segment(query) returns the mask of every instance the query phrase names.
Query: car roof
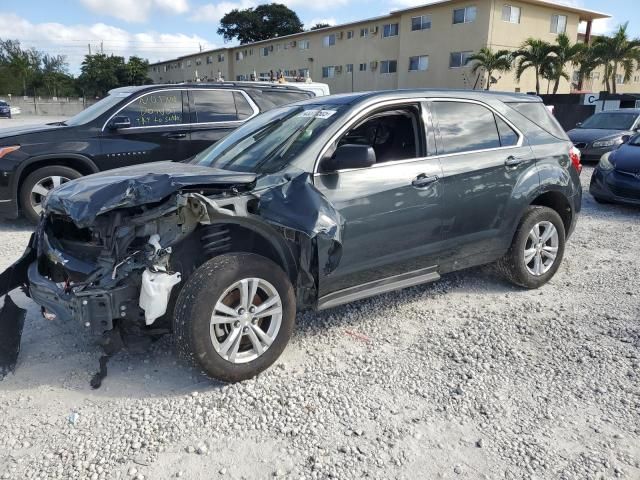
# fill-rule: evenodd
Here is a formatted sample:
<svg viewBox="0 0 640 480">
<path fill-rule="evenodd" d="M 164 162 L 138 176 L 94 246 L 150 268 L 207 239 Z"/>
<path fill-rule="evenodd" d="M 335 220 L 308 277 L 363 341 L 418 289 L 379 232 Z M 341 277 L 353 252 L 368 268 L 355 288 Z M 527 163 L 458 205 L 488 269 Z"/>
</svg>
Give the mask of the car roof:
<svg viewBox="0 0 640 480">
<path fill-rule="evenodd" d="M 527 102 L 531 103 L 542 102 L 541 98 L 535 95 L 518 93 L 469 90 L 441 89 L 400 89 L 396 90 L 392 90 L 359 92 L 340 94 L 323 97 L 297 102 L 299 104 L 311 104 L 320 102 L 325 105 L 332 104 L 336 105 L 345 104 L 355 104 L 365 100 L 378 99 L 383 100 L 387 99 L 392 100 L 398 98 L 425 97 L 427 98 L 442 97 L 462 98 L 482 100 L 490 98 L 508 103 L 522 103 Z"/>
<path fill-rule="evenodd" d="M 110 90 L 108 94 L 113 94 L 132 93 L 140 91 L 162 88 L 187 88 L 191 89 L 206 88 L 221 88 L 226 89 L 249 88 L 261 90 L 284 90 L 300 92 L 305 90 L 293 85 L 287 84 L 257 83 L 259 82 L 228 82 L 195 82 L 183 83 L 161 84 L 154 84 L 139 86 L 132 86 L 120 87 Z"/>
</svg>

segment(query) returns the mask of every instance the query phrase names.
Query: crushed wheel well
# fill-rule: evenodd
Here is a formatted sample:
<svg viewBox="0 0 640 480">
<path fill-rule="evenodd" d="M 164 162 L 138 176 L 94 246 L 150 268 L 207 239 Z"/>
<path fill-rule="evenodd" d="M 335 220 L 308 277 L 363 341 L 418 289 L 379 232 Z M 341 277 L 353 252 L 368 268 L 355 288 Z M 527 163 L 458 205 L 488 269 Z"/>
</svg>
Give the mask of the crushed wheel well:
<svg viewBox="0 0 640 480">
<path fill-rule="evenodd" d="M 563 222 L 566 231 L 570 229 L 573 213 L 570 204 L 566 197 L 561 192 L 550 191 L 552 192 L 547 192 L 535 198 L 531 203 L 531 205 L 545 206 L 554 210 L 559 214 Z"/>
</svg>

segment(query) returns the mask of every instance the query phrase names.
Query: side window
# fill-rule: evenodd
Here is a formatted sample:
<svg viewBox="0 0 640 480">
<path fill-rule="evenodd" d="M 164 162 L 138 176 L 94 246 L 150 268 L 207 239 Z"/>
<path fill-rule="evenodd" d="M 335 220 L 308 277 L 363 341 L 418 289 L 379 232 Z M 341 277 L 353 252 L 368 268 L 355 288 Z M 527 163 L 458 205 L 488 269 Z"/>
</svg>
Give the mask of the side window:
<svg viewBox="0 0 640 480">
<path fill-rule="evenodd" d="M 478 104 L 462 102 L 434 102 L 433 105 L 435 110 L 442 143 L 443 153 L 447 154 L 501 147 L 500 140 L 493 112 Z"/>
<path fill-rule="evenodd" d="M 132 127 L 143 127 L 169 125 L 185 123 L 183 119 L 183 109 L 182 92 L 177 90 L 175 91 L 166 91 L 154 92 L 143 95 L 119 112 L 117 116 L 125 116 L 129 118 Z"/>
<path fill-rule="evenodd" d="M 237 112 L 237 116 L 238 120 L 244 120 L 250 117 L 254 113 L 253 109 L 243 94 L 239 92 L 233 92 Z"/>
<path fill-rule="evenodd" d="M 263 112 L 279 106 L 304 100 L 306 100 L 315 96 L 312 92 L 301 90 L 297 91 L 285 90 L 275 91 L 264 90 L 260 91 L 251 92 L 251 97 Z"/>
<path fill-rule="evenodd" d="M 233 92 L 226 90 L 201 90 L 195 89 L 191 91 L 195 107 L 196 117 L 196 123 L 221 122 L 235 121 L 238 120 Z"/>
<path fill-rule="evenodd" d="M 517 133 L 503 120 L 499 117 L 495 115 L 495 118 L 498 129 L 500 139 L 500 143 L 502 147 L 511 146 L 515 146 L 518 142 L 519 137 Z"/>
<path fill-rule="evenodd" d="M 414 105 L 378 111 L 357 124 L 343 135 L 338 142 L 338 146 L 348 144 L 370 145 L 376 153 L 376 163 L 380 163 L 417 158 L 425 156 L 424 131 L 421 120 L 419 107 Z"/>
</svg>

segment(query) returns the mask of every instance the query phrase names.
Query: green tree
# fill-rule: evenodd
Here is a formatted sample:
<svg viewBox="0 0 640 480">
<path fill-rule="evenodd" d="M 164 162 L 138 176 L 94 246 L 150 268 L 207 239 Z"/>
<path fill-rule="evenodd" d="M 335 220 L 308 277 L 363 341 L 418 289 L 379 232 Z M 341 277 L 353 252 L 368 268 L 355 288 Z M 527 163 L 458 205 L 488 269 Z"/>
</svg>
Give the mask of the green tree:
<svg viewBox="0 0 640 480">
<path fill-rule="evenodd" d="M 311 31 L 320 29 L 330 27 L 331 25 L 327 23 L 316 23 L 316 24 L 312 26 L 309 30 Z"/>
<path fill-rule="evenodd" d="M 59 95 L 61 86 L 66 83 L 69 76 L 67 71 L 68 67 L 65 56 L 61 55 L 53 55 L 45 54 L 42 58 L 42 80 L 47 89 L 50 96 L 56 97 Z"/>
<path fill-rule="evenodd" d="M 86 55 L 81 66 L 81 73 L 78 78 L 78 82 L 85 95 L 93 97 L 95 96 L 102 97 L 106 95 L 109 90 L 126 84 L 126 80 L 128 76 L 126 69 L 126 65 L 123 57 L 103 54 Z"/>
<path fill-rule="evenodd" d="M 2 52 L 2 58 L 6 69 L 22 82 L 22 94 L 26 96 L 28 84 L 40 66 L 42 54 L 34 49 L 26 50 L 22 49 L 19 41 L 15 40 L 0 40 L 0 49 Z"/>
<path fill-rule="evenodd" d="M 548 73 L 549 67 L 549 62 L 552 62 L 551 57 L 555 50 L 554 46 L 543 40 L 537 39 L 530 37 L 521 46 L 513 55 L 516 60 L 516 80 L 520 81 L 524 72 L 530 69 L 534 70 L 536 81 L 536 93 L 540 94 L 540 78 L 544 70 Z"/>
<path fill-rule="evenodd" d="M 131 56 L 128 60 L 126 67 L 128 79 L 127 80 L 128 85 L 142 85 L 150 83 L 151 81 L 147 74 L 149 66 L 148 60 L 135 56 Z"/>
<path fill-rule="evenodd" d="M 589 78 L 594 70 L 598 68 L 601 64 L 600 60 L 592 48 L 588 46 L 577 54 L 575 60 L 575 64 L 578 68 L 578 87 L 582 89 L 583 83 L 585 78 Z"/>
<path fill-rule="evenodd" d="M 495 72 L 508 72 L 512 67 L 512 58 L 511 53 L 507 50 L 500 50 L 493 52 L 490 48 L 486 47 L 481 49 L 468 59 L 473 62 L 472 73 L 477 74 L 479 70 L 483 70 L 487 73 L 486 85 L 485 89 L 489 91 L 491 83 L 492 75 Z"/>
<path fill-rule="evenodd" d="M 588 48 L 586 44 L 582 43 L 572 44 L 570 39 L 564 32 L 557 36 L 554 50 L 554 54 L 550 61 L 551 65 L 548 70 L 552 75 L 551 79 L 554 83 L 552 94 L 557 94 L 561 78 L 570 79 L 569 75 L 565 68 L 568 63 L 574 66 L 580 65 L 579 64 L 582 53 Z"/>
<path fill-rule="evenodd" d="M 630 39 L 627 32 L 628 22 L 619 26 L 616 32 L 611 36 L 602 36 L 594 39 L 592 47 L 595 55 L 604 67 L 604 83 L 608 92 L 617 93 L 617 78 L 619 69 L 621 68 L 624 81 L 629 81 L 633 73 L 635 66 L 639 64 L 640 60 L 640 39 Z"/>
<path fill-rule="evenodd" d="M 276 3 L 271 3 L 241 10 L 235 9 L 225 15 L 221 20 L 217 33 L 223 36 L 225 41 L 231 41 L 237 38 L 242 44 L 303 32 L 303 25 L 296 13 L 284 5 Z"/>
</svg>

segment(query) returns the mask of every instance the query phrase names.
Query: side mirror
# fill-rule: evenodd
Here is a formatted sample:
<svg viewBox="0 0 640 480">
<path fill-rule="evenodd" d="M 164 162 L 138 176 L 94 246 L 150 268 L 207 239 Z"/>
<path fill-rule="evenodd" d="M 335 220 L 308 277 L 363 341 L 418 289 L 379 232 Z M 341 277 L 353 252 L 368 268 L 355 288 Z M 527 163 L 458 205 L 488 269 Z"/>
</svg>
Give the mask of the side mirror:
<svg viewBox="0 0 640 480">
<path fill-rule="evenodd" d="M 338 147 L 332 156 L 323 160 L 321 164 L 322 171 L 327 172 L 346 169 L 365 168 L 372 166 L 376 163 L 376 155 L 374 150 L 371 146 L 355 144 L 346 144 Z"/>
<path fill-rule="evenodd" d="M 109 125 L 109 129 L 116 130 L 126 128 L 130 128 L 131 126 L 131 122 L 129 118 L 130 117 L 122 116 L 117 116 L 112 119 L 112 120 Z"/>
<path fill-rule="evenodd" d="M 629 135 L 623 135 L 621 138 L 623 144 L 627 143 L 630 140 L 631 136 Z"/>
</svg>

